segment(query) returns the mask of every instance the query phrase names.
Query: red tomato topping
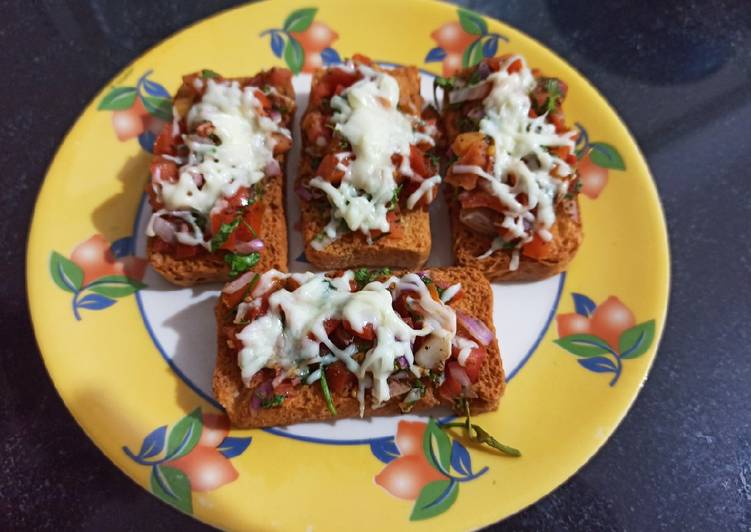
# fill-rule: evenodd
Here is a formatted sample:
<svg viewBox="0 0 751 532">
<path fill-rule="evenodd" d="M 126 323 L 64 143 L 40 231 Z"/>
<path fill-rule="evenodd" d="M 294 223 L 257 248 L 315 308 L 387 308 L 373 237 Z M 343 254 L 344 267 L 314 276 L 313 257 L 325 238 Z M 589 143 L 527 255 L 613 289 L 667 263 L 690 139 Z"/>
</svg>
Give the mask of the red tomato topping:
<svg viewBox="0 0 751 532">
<path fill-rule="evenodd" d="M 326 379 L 329 388 L 331 392 L 340 395 L 355 386 L 357 382 L 356 376 L 347 369 L 344 363 L 340 361 L 336 361 L 325 368 Z"/>
<path fill-rule="evenodd" d="M 471 350 L 464 364 L 464 368 L 471 382 L 474 383 L 479 379 L 481 368 L 487 356 L 486 350 L 482 347 L 478 347 Z"/>
<path fill-rule="evenodd" d="M 352 334 L 364 340 L 372 340 L 375 338 L 375 334 L 374 327 L 372 323 L 368 323 L 364 326 L 362 331 L 356 331 L 349 322 L 345 320 L 342 322 L 345 329 Z"/>
</svg>

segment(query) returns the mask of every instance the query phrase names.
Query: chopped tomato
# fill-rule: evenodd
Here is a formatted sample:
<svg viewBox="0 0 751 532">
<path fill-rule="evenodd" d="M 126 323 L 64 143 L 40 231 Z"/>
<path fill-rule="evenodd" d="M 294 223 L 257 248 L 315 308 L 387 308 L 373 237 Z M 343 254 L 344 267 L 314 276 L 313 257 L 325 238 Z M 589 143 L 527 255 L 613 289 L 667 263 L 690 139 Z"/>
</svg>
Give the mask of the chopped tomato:
<svg viewBox="0 0 751 532">
<path fill-rule="evenodd" d="M 252 276 L 248 283 L 231 293 L 222 292 L 221 297 L 222 301 L 227 308 L 236 308 L 242 301 L 252 290 L 258 282 L 259 276 Z"/>
<path fill-rule="evenodd" d="M 420 176 L 425 178 L 430 177 L 430 172 L 424 153 L 415 146 L 411 144 L 410 149 L 410 165 L 413 171 Z"/>
<path fill-rule="evenodd" d="M 249 201 L 250 190 L 246 187 L 241 187 L 234 195 L 227 200 L 230 206 L 236 208 L 243 207 L 248 205 Z M 212 224 L 212 230 L 214 230 L 213 223 Z"/>
<path fill-rule="evenodd" d="M 354 335 L 348 330 L 346 330 L 343 326 L 339 326 L 334 332 L 331 338 L 332 342 L 340 349 L 344 349 L 353 343 L 354 339 Z"/>
<path fill-rule="evenodd" d="M 538 234 L 535 234 L 533 240 L 525 244 L 522 249 L 522 255 L 539 260 L 543 260 L 552 256 L 556 250 L 556 246 L 554 242 L 554 239 L 549 242 L 544 241 Z"/>
<path fill-rule="evenodd" d="M 340 325 L 341 321 L 336 319 L 328 319 L 324 321 L 323 326 L 327 337 L 331 336 L 331 335 Z M 311 332 L 307 335 L 311 340 L 315 340 L 316 336 Z"/>
<path fill-rule="evenodd" d="M 153 146 L 153 155 L 162 155 L 164 154 L 175 155 L 175 150 L 173 132 L 173 126 L 172 122 L 167 122 L 162 128 L 160 133 L 156 139 Z"/>
<path fill-rule="evenodd" d="M 452 365 L 459 366 L 458 362 L 451 360 L 446 363 L 444 375 L 445 375 L 445 380 L 438 389 L 438 394 L 443 397 L 449 400 L 452 400 L 462 394 L 462 385 L 453 377 L 452 372 L 448 370 Z"/>
<path fill-rule="evenodd" d="M 220 249 L 232 250 L 238 242 L 248 242 L 258 237 L 261 231 L 263 214 L 265 209 L 265 203 L 257 201 L 245 209 L 242 220 L 231 234 L 227 238 Z M 230 224 L 237 218 L 237 211 L 233 209 L 228 209 L 219 213 L 215 213 L 211 217 L 212 234 L 217 234 L 223 224 Z"/>
<path fill-rule="evenodd" d="M 357 383 L 357 379 L 355 375 L 347 369 L 344 363 L 340 361 L 336 361 L 325 368 L 326 379 L 329 388 L 331 392 L 340 395 L 344 394 L 348 390 L 354 387 Z"/>
<path fill-rule="evenodd" d="M 264 110 L 267 110 L 271 108 L 271 102 L 268 98 L 263 92 L 259 90 L 255 90 L 254 93 L 255 98 L 258 100 Z"/>
<path fill-rule="evenodd" d="M 342 321 L 344 329 L 356 336 L 364 340 L 371 340 L 375 339 L 375 334 L 374 327 L 372 323 L 368 323 L 363 327 L 362 331 L 356 331 L 349 322 L 345 320 L 346 321 Z"/>
<path fill-rule="evenodd" d="M 291 138 L 287 136 L 280 133 L 274 133 L 272 134 L 274 141 L 273 154 L 277 155 L 288 152 L 292 146 L 292 142 Z"/>
<path fill-rule="evenodd" d="M 331 128 L 327 127 L 328 120 L 326 116 L 319 112 L 312 112 L 306 114 L 301 124 L 301 130 L 305 133 L 307 141 L 312 145 L 315 146 L 318 138 L 324 138 L 327 144 L 330 141 L 332 134 Z"/>
<path fill-rule="evenodd" d="M 567 163 L 567 164 L 571 165 L 575 165 L 577 161 L 576 155 L 572 154 L 569 146 L 562 146 L 554 149 L 554 154 Z"/>
<path fill-rule="evenodd" d="M 292 74 L 291 71 L 285 68 L 272 68 L 268 73 L 268 83 L 273 86 L 278 87 L 284 87 L 291 83 Z"/>
<path fill-rule="evenodd" d="M 514 61 L 507 67 L 507 72 L 510 73 L 516 73 L 521 71 L 523 65 L 521 60 L 519 59 L 518 59 Z"/>
<path fill-rule="evenodd" d="M 173 183 L 178 181 L 178 166 L 173 162 L 159 157 L 150 165 L 150 171 L 154 182 L 166 182 Z"/>
<path fill-rule="evenodd" d="M 481 368 L 487 356 L 486 350 L 482 347 L 478 347 L 471 350 L 464 364 L 464 368 L 471 382 L 474 383 L 479 379 Z"/>
<path fill-rule="evenodd" d="M 330 97 L 334 95 L 338 87 L 347 88 L 360 78 L 360 72 L 351 72 L 338 68 L 331 68 L 325 72 L 323 76 L 313 86 L 311 94 L 311 99 L 314 104 L 318 104 L 322 100 Z"/>
<path fill-rule="evenodd" d="M 548 115 L 548 119 L 556 128 L 556 133 L 562 133 L 567 130 L 564 121 L 564 117 L 563 113 L 559 110 L 553 112 Z"/>
<path fill-rule="evenodd" d="M 178 242 L 175 246 L 175 254 L 176 258 L 181 259 L 193 257 L 197 255 L 200 251 L 199 246 L 190 245 L 186 245 Z"/>
<path fill-rule="evenodd" d="M 333 184 L 334 185 L 338 185 L 341 181 L 344 175 L 342 171 L 337 168 L 339 161 L 335 154 L 329 152 L 321 161 L 318 167 L 316 175 Z M 345 162 L 348 159 L 344 159 Z"/>
<path fill-rule="evenodd" d="M 289 381 L 284 380 L 276 386 L 273 389 L 275 395 L 281 395 L 286 397 L 295 391 L 295 386 Z"/>
</svg>

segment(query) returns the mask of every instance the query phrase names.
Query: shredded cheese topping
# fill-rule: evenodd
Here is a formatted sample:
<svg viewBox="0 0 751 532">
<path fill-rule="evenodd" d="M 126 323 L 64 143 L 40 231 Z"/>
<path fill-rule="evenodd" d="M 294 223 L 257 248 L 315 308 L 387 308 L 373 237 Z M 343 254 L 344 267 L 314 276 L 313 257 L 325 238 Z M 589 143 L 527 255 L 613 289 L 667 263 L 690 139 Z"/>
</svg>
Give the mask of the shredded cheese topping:
<svg viewBox="0 0 751 532">
<path fill-rule="evenodd" d="M 278 132 L 290 137 L 290 132 L 267 117 L 257 113 L 262 106 L 254 95 L 255 87 L 241 89 L 237 81 L 219 83 L 209 78 L 203 99 L 191 107 L 187 117 L 188 128 L 192 129 L 202 123 L 211 122 L 218 142 L 196 135 L 182 135 L 190 151 L 186 164 L 180 168 L 178 181 L 173 183 L 156 179 L 161 185 L 160 196 L 167 210 L 193 210 L 207 215 L 220 198 L 233 196 L 240 187 L 248 187 L 260 181 L 264 176 L 264 167 L 273 160 L 274 141 L 271 133 Z"/>
<path fill-rule="evenodd" d="M 454 166 L 454 172 L 473 173 L 482 178 L 481 186 L 501 201 L 506 208 L 501 226 L 507 230 L 511 237 L 520 239 L 520 246 L 532 240 L 536 232 L 545 242 L 552 239 L 550 229 L 556 221 L 555 202 L 557 197 L 567 192 L 568 183 L 564 178 L 573 174 L 575 170 L 561 158 L 551 153 L 550 148 L 569 147 L 573 153 L 575 145 L 575 131 L 556 133 L 556 126 L 546 121 L 547 114 L 532 118 L 529 113 L 532 104 L 530 95 L 537 82 L 522 56 L 509 57 L 498 71 L 491 74 L 488 78 L 493 87 L 483 102 L 485 113 L 479 124 L 480 131 L 493 139 L 495 151 L 492 174 L 472 166 Z M 497 249 L 504 247 L 501 238 L 497 236 L 490 249 L 479 258 L 485 258 Z M 521 61 L 522 67 L 518 72 L 510 73 L 506 69 L 516 61 Z M 518 264 L 518 249 L 511 265 L 512 271 Z M 519 201 L 519 194 L 525 194 L 527 198 L 526 204 Z M 514 176 L 515 184 L 510 184 L 509 176 Z"/>
<path fill-rule="evenodd" d="M 331 219 L 324 229 L 322 237 L 312 243 L 315 249 L 322 249 L 347 231 L 359 231 L 368 234 L 372 229 L 387 233 L 390 229 L 387 214 L 397 186 L 394 176 L 395 170 L 409 177 L 416 177 L 409 164 L 410 146 L 426 141 L 426 134 L 413 131 L 413 118 L 397 110 L 400 93 L 398 82 L 388 73 L 377 71 L 367 66 L 350 64 L 339 68 L 356 69 L 361 73 L 362 78 L 331 99 L 331 105 L 335 112 L 332 118 L 335 128 L 352 146 L 354 160 L 348 165 L 340 164 L 338 168 L 344 173 L 341 183 L 336 187 L 318 175 L 311 180 L 310 185 L 324 191 L 332 207 Z M 409 196 L 407 203 L 408 208 L 413 208 L 419 199 L 441 180 L 437 175 L 423 181 L 418 189 Z M 397 169 L 391 160 L 394 154 L 402 155 L 402 164 Z"/>
<path fill-rule="evenodd" d="M 392 276 L 384 282 L 374 281 L 357 291 L 351 291 L 352 271 L 345 272 L 341 277 L 331 278 L 322 273 L 285 274 L 272 270 L 262 275 L 252 294 L 255 299 L 266 293 L 276 280 L 291 278 L 301 284 L 294 290 L 280 289 L 270 294 L 268 313 L 246 325 L 237 336 L 243 345 L 237 356 L 243 380 L 247 386 L 253 376 L 264 367 L 280 369 L 290 377 L 306 377 L 309 384 L 320 378 L 320 372 L 308 373 L 308 366 L 341 360 L 358 379 L 358 396 L 363 414 L 365 389 L 371 389 L 372 403 L 375 408 L 391 398 L 387 380 L 395 371 L 395 362 L 402 357 L 408 362 L 408 370 L 417 377 L 425 375 L 433 368 L 443 368 L 443 362 L 450 357 L 452 345 L 462 349 L 461 364 L 475 343 L 456 337 L 456 315 L 453 309 L 444 303 L 435 301 L 419 275 L 412 273 L 399 277 Z M 330 319 L 346 320 L 354 331 L 362 332 L 369 323 L 376 334 L 372 347 L 358 356 L 358 346 L 354 342 L 342 350 L 331 342 L 325 328 L 325 322 Z M 392 303 L 403 291 L 408 291 L 407 302 L 422 315 L 422 328 L 414 329 L 393 309 Z M 250 306 L 261 304 L 259 298 L 239 305 L 237 317 L 243 316 Z M 413 353 L 412 345 L 417 337 L 427 337 L 417 353 Z M 461 286 L 452 290 L 457 293 Z"/>
</svg>

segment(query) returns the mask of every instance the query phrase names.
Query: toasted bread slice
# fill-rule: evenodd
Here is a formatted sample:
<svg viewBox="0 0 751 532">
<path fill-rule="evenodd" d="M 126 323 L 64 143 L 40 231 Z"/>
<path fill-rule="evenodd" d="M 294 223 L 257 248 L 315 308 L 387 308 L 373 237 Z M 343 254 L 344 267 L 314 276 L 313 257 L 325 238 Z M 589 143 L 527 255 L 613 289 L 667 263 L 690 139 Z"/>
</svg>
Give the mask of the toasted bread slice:
<svg viewBox="0 0 751 532">
<path fill-rule="evenodd" d="M 242 381 L 238 361 L 237 351 L 229 347 L 224 330 L 225 325 L 232 322 L 235 309 L 228 309 L 220 300 L 216 308 L 218 331 L 218 350 L 213 379 L 213 389 L 216 398 L 224 407 L 233 425 L 242 428 L 250 428 L 283 425 L 301 422 L 327 420 L 358 416 L 360 407 L 358 399 L 350 395 L 331 395 L 338 415 L 331 415 L 318 383 L 301 386 L 278 407 L 255 409 L 251 407 L 254 390 L 245 386 Z M 493 298 L 492 291 L 487 281 L 479 271 L 467 268 L 442 268 L 429 270 L 427 274 L 434 282 L 448 284 L 461 283 L 464 296 L 455 303 L 449 302 L 450 306 L 480 320 L 496 335 L 492 318 Z M 481 367 L 478 380 L 471 387 L 476 397 L 468 400 L 472 414 L 496 410 L 505 388 L 505 378 L 497 340 L 495 339 L 486 347 L 487 355 Z M 413 412 L 441 405 L 453 408 L 457 405 L 438 395 L 428 379 L 424 379 L 427 393 L 411 408 Z M 393 398 L 377 409 L 371 408 L 369 392 L 366 392 L 364 416 L 400 414 L 399 397 Z"/>
<path fill-rule="evenodd" d="M 431 235 L 427 206 L 419 204 L 412 209 L 407 209 L 403 202 L 407 194 L 402 192 L 396 220 L 390 223 L 390 232 L 374 237 L 370 245 L 364 234 L 359 231 L 346 233 L 322 249 L 316 249 L 313 244 L 331 218 L 331 206 L 325 198 L 311 199 L 300 197 L 301 217 L 306 259 L 318 269 L 344 269 L 362 266 L 389 266 L 410 269 L 419 269 L 429 257 L 431 246 Z M 319 138 L 306 132 L 324 131 L 330 108 L 315 97 L 327 84 L 325 76 L 331 69 L 317 69 L 313 76 L 310 103 L 301 121 L 303 132 L 300 168 L 296 183 L 296 190 L 306 189 L 310 180 L 315 177 L 321 158 L 327 154 L 336 152 L 336 137 L 327 133 L 331 138 L 319 143 Z M 420 72 L 414 67 L 397 67 L 386 71 L 397 81 L 400 91 L 399 108 L 401 112 L 420 118 L 423 106 L 423 100 L 420 94 Z M 365 64 L 376 70 L 384 70 L 361 56 L 354 56 L 354 64 Z"/>
<path fill-rule="evenodd" d="M 281 170 L 279 175 L 266 176 L 260 183 L 263 190 L 262 200 L 264 207 L 258 237 L 265 243 L 258 262 L 252 269 L 258 271 L 273 269 L 287 271 L 288 257 L 288 246 L 285 210 L 286 179 L 285 174 L 287 150 L 274 156 Z M 227 252 L 223 250 L 209 252 L 201 248 L 195 256 L 181 257 L 176 254 L 174 249 L 160 249 L 157 236 L 147 239 L 147 256 L 152 267 L 171 283 L 182 286 L 190 286 L 195 284 L 228 280 L 230 269 L 224 259 Z M 237 81 L 241 86 L 272 87 L 277 93 L 270 99 L 281 101 L 285 107 L 281 115 L 280 125 L 290 130 L 295 111 L 291 74 L 287 69 L 273 68 L 251 77 L 235 78 L 221 78 L 226 81 Z M 181 109 L 181 115 L 186 116 L 190 106 L 199 100 L 190 86 L 196 75 L 185 76 L 183 84 L 174 99 L 176 108 Z M 147 188 L 153 208 L 158 208 L 157 199 L 150 184 Z M 169 139 L 172 124 L 165 124 Z M 160 157 L 155 151 L 154 161 Z"/>
<path fill-rule="evenodd" d="M 447 168 L 445 194 L 449 208 L 456 265 L 478 268 L 489 280 L 512 281 L 534 281 L 554 275 L 566 269 L 578 250 L 583 238 L 577 192 L 580 187 L 575 167 L 576 161 L 571 131 L 565 127 L 562 105 L 567 89 L 565 83 L 557 79 L 544 77 L 535 70 L 530 71 L 535 80 L 528 95 L 530 108 L 523 116 L 538 126 L 540 120 L 558 136 L 550 145 L 537 146 L 555 157 L 544 175 L 549 180 L 548 187 L 559 182 L 562 189 L 547 208 L 555 212 L 555 220 L 550 227 L 536 226 L 536 216 L 541 202 L 550 196 L 537 192 L 536 208 L 523 214 L 534 216 L 521 221 L 521 216 L 493 187 L 509 186 L 506 193 L 526 207 L 530 188 L 516 188 L 516 176 L 511 170 L 503 183 L 490 185 L 496 153 L 495 137 L 481 128 L 481 121 L 489 116 L 483 108 L 486 101 L 496 102 L 489 76 L 505 68 L 510 76 L 526 68 L 523 58 L 516 56 L 486 58 L 479 65 L 462 70 L 450 81 L 444 95 L 444 127 L 455 159 Z M 531 151 L 518 162 L 539 170 L 543 164 Z M 525 234 L 521 238 L 516 231 L 523 222 Z M 548 231 L 553 240 L 545 242 L 541 235 Z M 566 168 L 565 173 L 557 174 L 558 168 Z M 509 82 L 503 89 L 507 89 L 516 86 Z"/>
</svg>

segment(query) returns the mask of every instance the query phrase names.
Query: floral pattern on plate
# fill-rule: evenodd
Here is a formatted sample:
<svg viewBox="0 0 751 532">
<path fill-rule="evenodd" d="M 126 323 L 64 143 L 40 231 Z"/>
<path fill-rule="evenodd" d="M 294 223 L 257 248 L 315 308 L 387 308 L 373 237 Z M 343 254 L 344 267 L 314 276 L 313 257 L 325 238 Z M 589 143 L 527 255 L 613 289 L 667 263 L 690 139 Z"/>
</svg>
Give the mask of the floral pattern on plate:
<svg viewBox="0 0 751 532">
<path fill-rule="evenodd" d="M 252 441 L 251 437 L 229 437 L 230 423 L 225 414 L 202 413 L 199 407 L 169 428 L 165 425 L 158 427 L 144 438 L 137 454 L 124 445 L 123 452 L 136 463 L 151 468 L 150 486 L 151 492 L 165 502 L 188 514 L 193 512 L 192 492 L 212 491 L 237 479 L 239 474 L 229 460 L 244 452 Z"/>
<path fill-rule="evenodd" d="M 635 314 L 617 297 L 611 296 L 598 305 L 586 295 L 572 292 L 575 313 L 558 314 L 556 318 L 559 338 L 553 341 L 575 357 L 580 366 L 592 372 L 614 374 L 608 384 L 612 387 L 617 383 L 623 370 L 623 361 L 639 357 L 647 352 L 655 336 L 655 319 L 636 324 Z"/>
</svg>

